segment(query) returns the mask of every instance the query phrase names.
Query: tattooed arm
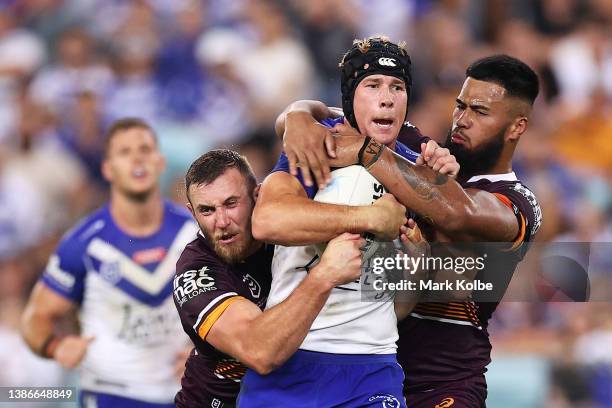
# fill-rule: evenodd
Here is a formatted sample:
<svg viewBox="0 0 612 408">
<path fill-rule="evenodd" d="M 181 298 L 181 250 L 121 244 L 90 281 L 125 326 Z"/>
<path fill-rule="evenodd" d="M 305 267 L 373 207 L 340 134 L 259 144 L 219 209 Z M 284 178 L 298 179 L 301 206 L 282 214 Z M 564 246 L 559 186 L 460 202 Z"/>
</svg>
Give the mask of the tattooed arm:
<svg viewBox="0 0 612 408">
<path fill-rule="evenodd" d="M 362 164 L 377 179 L 404 205 L 418 214 L 451 239 L 462 241 L 488 241 L 497 242 L 512 241 L 519 233 L 515 213 L 493 194 L 477 189 L 464 189 L 456 181 L 425 166 L 417 166 L 372 139 L 361 136 L 345 136 L 336 138 L 338 159 L 332 161 L 332 165 L 341 166 L 357 163 Z"/>
</svg>

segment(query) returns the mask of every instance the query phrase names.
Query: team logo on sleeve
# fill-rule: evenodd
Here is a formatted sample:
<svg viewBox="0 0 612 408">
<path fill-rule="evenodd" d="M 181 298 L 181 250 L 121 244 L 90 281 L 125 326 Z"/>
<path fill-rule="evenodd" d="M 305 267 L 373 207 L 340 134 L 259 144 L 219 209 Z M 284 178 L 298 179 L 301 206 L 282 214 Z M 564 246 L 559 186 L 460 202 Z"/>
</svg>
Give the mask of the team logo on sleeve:
<svg viewBox="0 0 612 408">
<path fill-rule="evenodd" d="M 253 298 L 257 299 L 260 297 L 261 293 L 261 287 L 257 281 L 251 276 L 247 274 L 243 277 L 243 281 L 247 284 Z"/>
<path fill-rule="evenodd" d="M 208 273 L 210 270 L 206 265 L 204 267 L 198 270 L 190 270 L 185 272 L 180 275 L 176 276 L 173 282 L 174 294 L 177 303 L 181 306 L 187 301 L 196 297 L 201 294 L 209 291 L 216 290 L 216 283 L 213 277 Z"/>
<path fill-rule="evenodd" d="M 542 221 L 542 213 L 541 208 L 534 194 L 527 188 L 520 183 L 516 183 L 512 188 L 526 198 L 532 208 L 534 216 L 534 223 L 531 229 L 531 236 L 535 235 L 541 225 Z"/>
</svg>

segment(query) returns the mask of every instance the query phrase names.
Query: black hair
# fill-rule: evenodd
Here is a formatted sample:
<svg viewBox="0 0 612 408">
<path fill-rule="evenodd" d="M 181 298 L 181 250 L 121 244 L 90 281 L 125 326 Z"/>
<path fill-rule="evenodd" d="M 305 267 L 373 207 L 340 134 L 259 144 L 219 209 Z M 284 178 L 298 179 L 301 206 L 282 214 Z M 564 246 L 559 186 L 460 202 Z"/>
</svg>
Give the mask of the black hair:
<svg viewBox="0 0 612 408">
<path fill-rule="evenodd" d="M 527 100 L 532 106 L 539 92 L 539 80 L 537 74 L 525 63 L 513 57 L 503 54 L 485 57 L 476 61 L 469 66 L 466 71 L 466 76 L 477 80 L 495 83 L 506 89 L 507 95 L 516 97 Z"/>
</svg>

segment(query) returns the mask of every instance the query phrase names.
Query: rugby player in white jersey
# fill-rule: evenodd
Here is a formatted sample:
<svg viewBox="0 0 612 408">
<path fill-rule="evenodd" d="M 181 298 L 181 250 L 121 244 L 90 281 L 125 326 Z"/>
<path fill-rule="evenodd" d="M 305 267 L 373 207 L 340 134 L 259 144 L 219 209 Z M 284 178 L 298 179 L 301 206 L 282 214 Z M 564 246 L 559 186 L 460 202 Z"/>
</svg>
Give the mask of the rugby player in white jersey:
<svg viewBox="0 0 612 408">
<path fill-rule="evenodd" d="M 161 198 L 158 180 L 165 166 L 153 129 L 140 119 L 122 119 L 113 124 L 107 133 L 103 173 L 110 184 L 110 202 L 83 220 L 64 236 L 31 295 L 23 317 L 22 333 L 31 350 L 44 357 L 53 359 L 66 368 L 80 367 L 80 405 L 86 407 L 139 408 L 172 407 L 175 394 L 180 389 L 176 369 L 184 366 L 187 337 L 183 335 L 180 322 L 174 308 L 172 290 L 176 262 L 185 245 L 195 237 L 198 228 L 187 211 Z M 57 324 L 63 317 L 79 312 L 80 333 L 62 333 Z"/>
<path fill-rule="evenodd" d="M 339 137 L 333 141 L 338 153 L 327 163 L 337 166 L 352 165 L 358 161 L 360 148 L 377 163 L 370 164 L 368 171 L 393 192 L 401 202 L 421 216 L 422 226 L 428 229 L 428 239 L 439 242 L 486 242 L 487 267 L 475 276 L 492 284 L 491 290 L 456 293 L 445 299 L 438 298 L 435 303 L 420 302 L 399 326 L 398 360 L 403 366 L 406 378 L 404 389 L 407 405 L 413 407 L 449 406 L 470 408 L 486 406 L 487 389 L 485 373 L 491 360 L 491 345 L 488 333 L 488 323 L 504 293 L 518 263 L 522 260 L 542 223 L 542 212 L 535 196 L 516 176 L 512 169 L 512 157 L 518 143 L 527 131 L 533 104 L 539 92 L 539 81 L 536 73 L 523 62 L 507 55 L 493 55 L 475 61 L 466 70 L 466 79 L 456 101 L 452 125 L 445 144 L 456 157 L 461 166 L 456 182 L 437 176 L 428 169 L 410 164 L 373 140 L 363 136 Z M 292 132 L 309 137 L 314 133 L 323 133 L 319 143 L 311 144 L 319 152 L 301 149 L 303 138 L 286 135 L 284 144 L 295 156 L 311 158 L 325 154 L 322 141 L 326 136 L 312 119 L 302 121 L 306 128 L 287 123 Z M 478 243 L 470 248 L 471 257 L 481 256 L 483 250 Z M 326 111 L 319 103 L 313 113 Z M 326 172 L 319 165 L 318 178 Z M 464 271 L 456 270 L 458 276 L 465 276 Z M 365 139 L 369 144 L 363 149 Z"/>
<path fill-rule="evenodd" d="M 404 406 L 402 391 L 403 372 L 396 360 L 397 321 L 393 302 L 362 302 L 360 281 L 334 289 L 297 353 L 284 365 L 269 375 L 263 376 L 249 370 L 244 378 L 238 403 L 243 406 L 363 406 Z M 388 241 L 396 239 L 407 220 L 403 207 L 398 212 L 397 201 L 390 195 L 383 195 L 374 205 L 390 205 L 385 217 L 358 222 L 350 206 L 327 204 L 311 201 L 317 189 L 306 184 L 302 175 L 295 177 L 291 174 L 287 157 L 282 155 L 273 173 L 264 181 L 253 217 L 253 231 L 256 238 L 278 244 L 272 267 L 272 284 L 267 307 L 271 307 L 285 299 L 305 277 L 309 270 L 319 260 L 315 244 L 328 241 L 341 232 L 370 233 L 379 239 Z M 403 48 L 385 38 L 377 37 L 354 43 L 341 62 L 343 107 L 348 122 L 380 143 L 388 146 L 401 156 L 414 160 L 419 156 L 396 140 L 406 117 L 411 79 L 409 56 Z M 395 223 L 399 228 L 394 235 L 379 235 L 379 226 Z M 457 172 L 451 165 L 444 169 Z M 291 247 L 279 245 L 303 245 Z"/>
</svg>

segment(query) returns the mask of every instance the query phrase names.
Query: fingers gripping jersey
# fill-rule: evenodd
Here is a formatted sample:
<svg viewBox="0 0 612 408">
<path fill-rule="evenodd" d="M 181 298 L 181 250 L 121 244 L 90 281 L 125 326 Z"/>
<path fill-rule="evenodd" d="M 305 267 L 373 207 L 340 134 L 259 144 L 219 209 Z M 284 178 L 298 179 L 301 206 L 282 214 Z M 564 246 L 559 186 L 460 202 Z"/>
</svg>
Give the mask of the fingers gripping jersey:
<svg viewBox="0 0 612 408">
<path fill-rule="evenodd" d="M 395 354 L 397 335 L 397 323 L 392 300 L 374 301 L 361 291 L 373 284 L 363 274 L 360 281 L 334 288 L 320 313 L 315 320 L 300 349 L 321 352 L 343 354 Z M 319 262 L 320 254 L 316 245 L 293 247 L 276 246 L 272 267 L 272 275 L 273 279 L 269 298 L 266 307 L 270 308 L 286 299 L 305 277 L 309 270 Z M 396 153 L 412 161 L 416 160 L 417 154 L 398 142 L 395 149 Z M 384 187 L 373 178 L 366 173 L 376 185 L 372 189 L 379 192 L 370 202 L 361 204 L 370 204 L 385 193 Z M 287 160 L 283 153 L 274 170 L 289 172 Z M 311 199 L 316 195 L 316 188 L 309 188 L 305 186 L 300 175 L 298 179 Z"/>
<path fill-rule="evenodd" d="M 172 301 L 172 284 L 176 261 L 186 244 L 194 238 L 197 229 L 189 213 L 173 204 L 165 203 L 163 223 L 157 232 L 145 238 L 129 236 L 115 225 L 107 205 L 87 218 L 64 237 L 50 260 L 41 279 L 44 284 L 55 292 L 80 305 L 80 317 L 82 336 L 95 336 L 81 365 L 81 385 L 83 389 L 152 402 L 167 403 L 172 401 L 178 388 L 174 372 L 177 355 L 187 346 L 187 339 L 180 335 L 180 325 Z"/>
</svg>

